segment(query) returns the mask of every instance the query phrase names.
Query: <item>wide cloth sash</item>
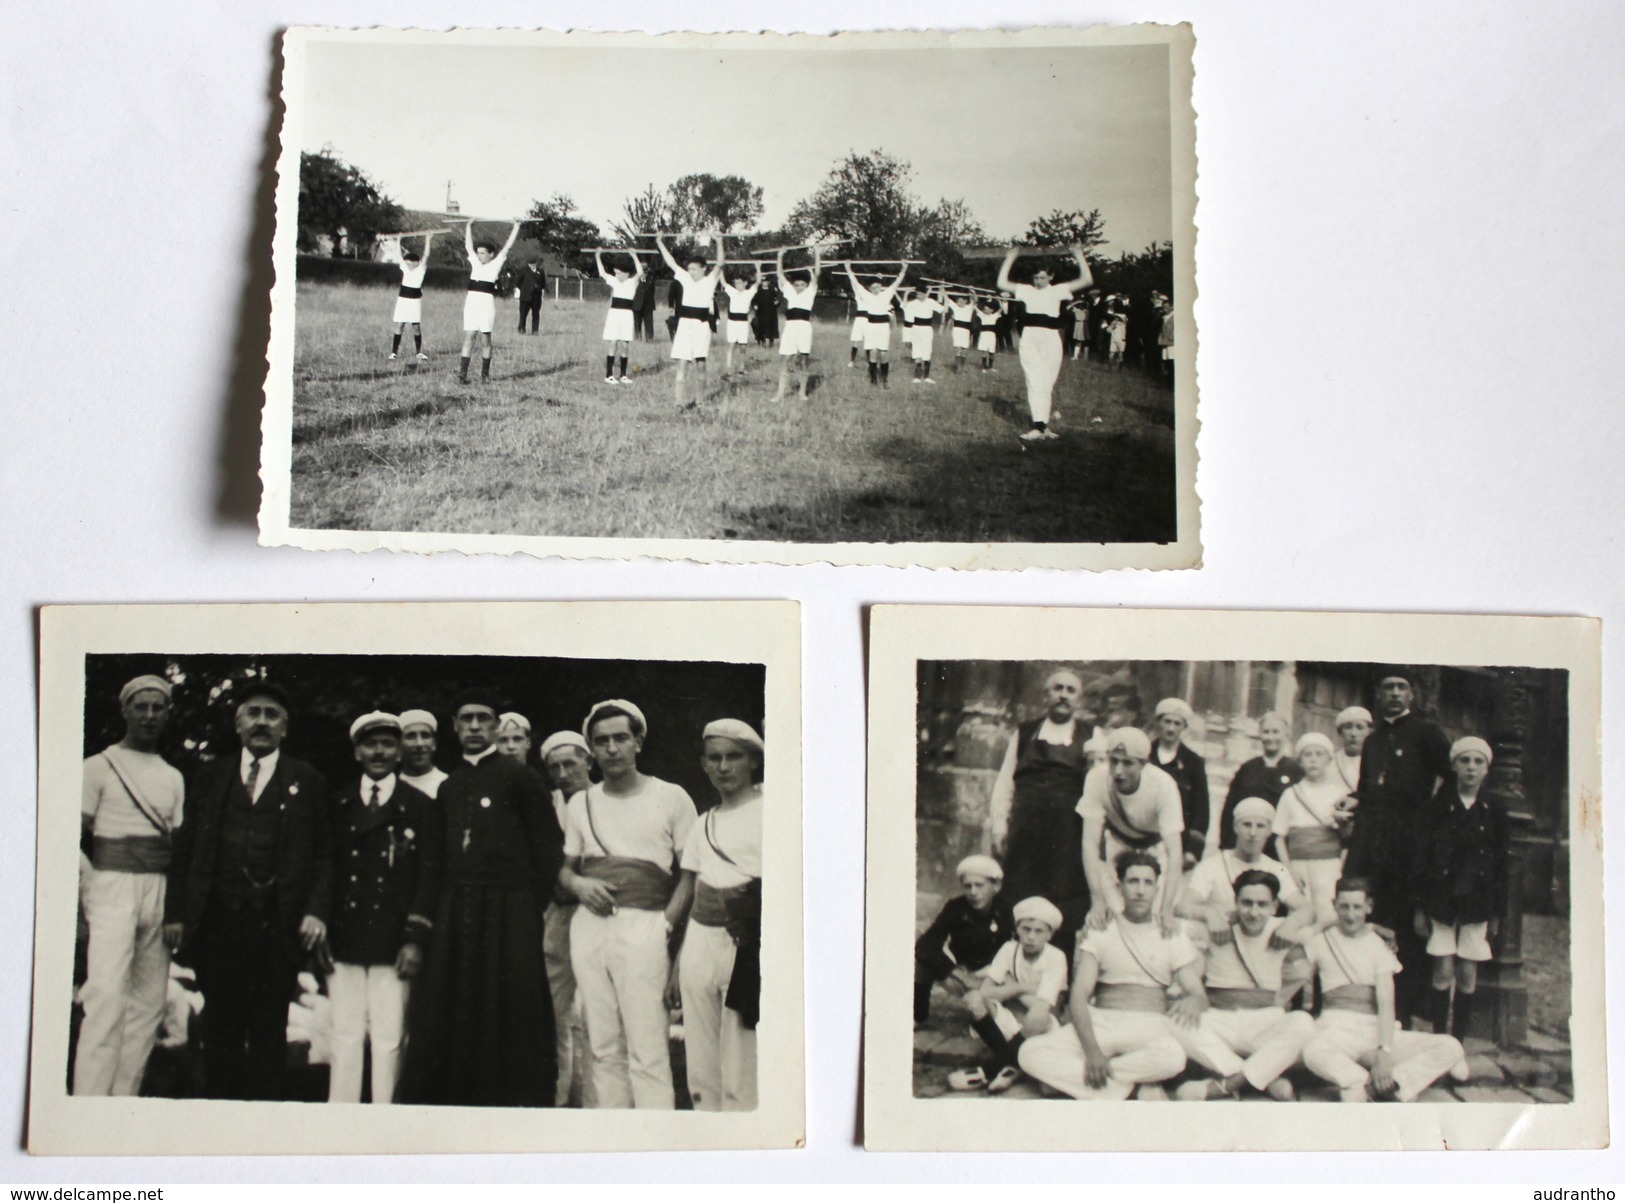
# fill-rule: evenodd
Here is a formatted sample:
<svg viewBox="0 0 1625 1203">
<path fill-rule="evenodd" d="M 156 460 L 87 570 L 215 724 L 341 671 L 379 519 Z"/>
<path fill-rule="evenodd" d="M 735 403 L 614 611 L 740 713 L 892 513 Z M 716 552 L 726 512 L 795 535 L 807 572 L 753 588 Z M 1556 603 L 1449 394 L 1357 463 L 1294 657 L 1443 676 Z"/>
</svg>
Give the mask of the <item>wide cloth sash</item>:
<svg viewBox="0 0 1625 1203">
<path fill-rule="evenodd" d="M 891 316 L 887 313 L 871 313 L 865 314 L 866 320 L 871 323 L 888 323 Z"/>
<path fill-rule="evenodd" d="M 711 320 L 712 312 L 709 308 L 685 305 L 680 304 L 678 310 L 678 319 L 689 319 L 707 322 Z"/>
<path fill-rule="evenodd" d="M 402 285 L 397 296 L 404 299 L 418 299 L 422 297 L 422 291 L 421 287 Z"/>
<path fill-rule="evenodd" d="M 1023 316 L 1023 324 L 1027 327 L 1039 327 L 1060 330 L 1062 326 L 1062 319 L 1057 315 L 1052 315 L 1033 313 L 1029 311 Z"/>
<path fill-rule="evenodd" d="M 605 856 L 583 858 L 580 871 L 584 875 L 603 881 L 614 888 L 615 907 L 643 910 L 662 910 L 670 900 L 675 882 L 670 872 L 648 861 L 629 857 Z"/>
<path fill-rule="evenodd" d="M 99 871 L 112 871 L 132 873 L 165 873 L 170 866 L 171 852 L 168 840 L 158 836 L 105 837 L 97 836 L 92 839 L 91 859 L 92 866 Z"/>
<path fill-rule="evenodd" d="M 812 314 L 810 309 L 805 309 L 789 308 L 786 313 L 787 321 L 805 321 L 810 322 Z"/>
<path fill-rule="evenodd" d="M 472 293 L 484 293 L 494 296 L 497 290 L 495 282 L 470 279 L 466 290 Z"/>
<path fill-rule="evenodd" d="M 741 896 L 744 892 L 744 886 L 724 889 L 718 889 L 699 879 L 696 884 L 696 890 L 691 918 L 694 922 L 710 927 L 725 927 L 728 919 L 728 902 L 731 897 Z"/>
<path fill-rule="evenodd" d="M 1287 834 L 1287 852 L 1293 860 L 1317 860 L 1334 859 L 1341 854 L 1341 845 L 1336 832 L 1328 827 L 1292 827 Z"/>
<path fill-rule="evenodd" d="M 611 300 L 611 309 L 616 309 L 633 310 L 634 306 L 633 299 L 624 297 L 613 297 Z"/>
<path fill-rule="evenodd" d="M 749 323 L 750 318 L 750 313 L 747 311 L 743 313 L 737 313 L 730 310 L 727 315 L 729 322 Z"/>
<path fill-rule="evenodd" d="M 1255 1010 L 1276 1005 L 1275 992 L 1267 989 L 1253 988 L 1211 987 L 1206 990 L 1211 1007 L 1221 1010 Z"/>
<path fill-rule="evenodd" d="M 955 319 L 953 324 L 957 328 L 968 330 L 972 329 L 972 322 L 968 320 L 963 320 Z"/>
<path fill-rule="evenodd" d="M 1091 1004 L 1095 1009 L 1164 1013 L 1167 1005 L 1167 995 L 1161 987 L 1129 983 L 1098 983 Z"/>
<path fill-rule="evenodd" d="M 1373 1015 L 1377 1013 L 1377 1006 L 1374 987 L 1354 984 L 1347 984 L 1324 992 L 1323 1006 L 1328 1009 L 1347 1010 Z"/>
</svg>

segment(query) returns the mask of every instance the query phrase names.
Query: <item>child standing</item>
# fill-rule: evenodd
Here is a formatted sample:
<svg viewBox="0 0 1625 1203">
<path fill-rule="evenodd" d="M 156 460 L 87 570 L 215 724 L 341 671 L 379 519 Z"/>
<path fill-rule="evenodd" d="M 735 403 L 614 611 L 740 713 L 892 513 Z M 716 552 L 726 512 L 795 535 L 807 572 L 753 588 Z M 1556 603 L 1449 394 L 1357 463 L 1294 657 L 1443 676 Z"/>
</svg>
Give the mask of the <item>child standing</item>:
<svg viewBox="0 0 1625 1203">
<path fill-rule="evenodd" d="M 1017 904 L 1013 910 L 1016 938 L 1004 945 L 981 975 L 981 986 L 965 998 L 972 1017 L 972 1029 L 992 1051 L 995 1073 L 990 1080 L 985 1068 L 950 1073 L 949 1084 L 955 1090 L 982 1089 L 997 1095 L 1011 1088 L 1020 1078 L 1016 1053 L 1025 1039 L 1042 1035 L 1057 1026 L 1056 1012 L 1067 978 L 1066 956 L 1049 941 L 1063 920 L 1060 910 L 1043 897 L 1031 897 Z"/>
<path fill-rule="evenodd" d="M 977 975 L 1012 938 L 1015 930 L 1009 902 L 1000 895 L 1005 872 L 996 859 L 985 855 L 973 855 L 959 862 L 956 875 L 964 893 L 948 900 L 929 928 L 916 942 L 914 1017 L 916 1024 L 927 1022 L 932 985 L 938 981 L 965 992 L 979 985 Z"/>
<path fill-rule="evenodd" d="M 751 309 L 762 282 L 759 268 L 755 273 L 748 286 L 744 286 L 744 274 L 740 273 L 723 281 L 721 287 L 727 298 L 726 350 L 724 375 L 730 375 L 733 369 L 735 350 L 737 345 L 742 369 L 747 356 L 752 335 L 751 322 Z"/>
<path fill-rule="evenodd" d="M 1338 828 L 1337 805 L 1348 792 L 1340 776 L 1331 770 L 1334 750 L 1330 740 L 1319 732 L 1309 732 L 1298 739 L 1294 754 L 1305 776 L 1282 793 L 1272 825 L 1280 861 L 1308 897 L 1314 922 L 1328 926 L 1334 919 L 1333 900 L 1336 884 L 1342 872 L 1345 855 Z"/>
<path fill-rule="evenodd" d="M 473 222 L 469 221 L 465 229 L 465 248 L 469 261 L 470 275 L 464 310 L 464 338 L 461 351 L 460 382 L 466 383 L 473 346 L 477 338 L 483 336 L 481 380 L 488 380 L 490 376 L 497 281 L 501 274 L 508 254 L 517 238 L 521 222 L 514 222 L 507 240 L 499 251 L 494 244 L 486 240 L 475 241 L 472 234 Z"/>
<path fill-rule="evenodd" d="M 594 255 L 599 277 L 610 287 L 611 299 L 602 334 L 606 347 L 605 383 L 616 384 L 615 359 L 619 358 L 619 383 L 628 383 L 627 362 L 629 347 L 635 332 L 635 299 L 643 281 L 642 267 L 635 253 L 630 253 L 630 270 L 617 261 L 612 271 L 606 271 L 601 252 L 595 250 Z"/>
<path fill-rule="evenodd" d="M 422 253 L 402 247 L 401 280 L 392 318 L 395 327 L 389 359 L 393 361 L 398 358 L 402 337 L 408 324 L 412 327 L 417 363 L 428 362 L 422 348 L 421 315 L 422 287 L 426 276 L 428 255 L 434 233 L 425 234 Z"/>
<path fill-rule="evenodd" d="M 1506 895 L 1509 826 L 1504 808 L 1481 791 L 1494 756 L 1488 743 L 1479 737 L 1468 737 L 1455 741 L 1449 755 L 1455 779 L 1442 782 L 1424 813 L 1417 855 L 1414 896 L 1421 901 L 1415 917 L 1417 935 L 1427 938 L 1426 950 L 1432 965 L 1432 988 L 1428 1015 L 1434 1031 L 1463 1038 L 1468 1032 L 1477 985 L 1478 965 L 1493 958 L 1489 940 L 1496 934 Z"/>
</svg>

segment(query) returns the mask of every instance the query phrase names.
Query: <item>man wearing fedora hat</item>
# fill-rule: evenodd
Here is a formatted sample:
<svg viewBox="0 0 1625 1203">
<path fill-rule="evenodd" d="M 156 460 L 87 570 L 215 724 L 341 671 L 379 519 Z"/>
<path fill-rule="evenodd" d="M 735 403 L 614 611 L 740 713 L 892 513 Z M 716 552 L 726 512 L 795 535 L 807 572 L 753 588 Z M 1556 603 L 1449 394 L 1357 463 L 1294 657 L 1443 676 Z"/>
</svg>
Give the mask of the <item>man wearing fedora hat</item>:
<svg viewBox="0 0 1625 1203">
<path fill-rule="evenodd" d="M 402 1046 L 409 984 L 422 966 L 438 898 L 443 836 L 436 801 L 400 778 L 401 722 L 396 716 L 378 710 L 356 718 L 349 732 L 362 775 L 335 796 L 332 895 L 317 901 L 317 914 L 328 922 L 328 946 L 333 963 L 327 981 L 332 1011 L 332 1058 L 329 1102 L 360 1102 L 365 1048 L 371 1045 L 371 1102 L 384 1105 L 393 1101 Z"/>
<path fill-rule="evenodd" d="M 313 767 L 282 752 L 292 710 L 286 693 L 274 684 L 258 678 L 238 687 L 234 720 L 241 751 L 204 764 L 193 775 L 185 799 L 186 820 L 177 831 L 166 902 L 165 941 L 194 966 L 205 1002 L 205 1090 L 214 1098 L 274 1100 L 284 1097 L 287 1014 L 303 956 L 320 945 L 327 928 L 311 907 L 328 889 L 330 841 L 326 782 Z"/>
</svg>

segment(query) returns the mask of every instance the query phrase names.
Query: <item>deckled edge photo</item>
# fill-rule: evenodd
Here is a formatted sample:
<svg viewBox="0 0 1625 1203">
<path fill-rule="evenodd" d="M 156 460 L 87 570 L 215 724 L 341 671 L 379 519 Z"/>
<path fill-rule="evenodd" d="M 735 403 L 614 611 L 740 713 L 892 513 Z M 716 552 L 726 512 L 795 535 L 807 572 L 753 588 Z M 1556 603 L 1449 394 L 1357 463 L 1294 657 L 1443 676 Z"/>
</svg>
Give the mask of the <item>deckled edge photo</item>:
<svg viewBox="0 0 1625 1203">
<path fill-rule="evenodd" d="M 1599 1148 L 1609 1143 L 1605 1042 L 1604 931 L 1601 910 L 1580 900 L 1602 897 L 1600 620 L 1503 616 L 1103 610 L 1044 608 L 877 606 L 871 612 L 864 1058 L 864 1144 L 870 1150 L 1177 1151 Z M 1301 1105 L 1028 1099 L 988 1103 L 982 1098 L 916 1098 L 913 1093 L 912 948 L 916 933 L 916 757 L 904 749 L 918 748 L 916 671 L 919 660 L 1169 661 L 1226 659 L 1506 665 L 1567 669 L 1569 680 L 1569 842 L 1571 907 L 1573 1103 L 1305 1103 Z"/>
</svg>

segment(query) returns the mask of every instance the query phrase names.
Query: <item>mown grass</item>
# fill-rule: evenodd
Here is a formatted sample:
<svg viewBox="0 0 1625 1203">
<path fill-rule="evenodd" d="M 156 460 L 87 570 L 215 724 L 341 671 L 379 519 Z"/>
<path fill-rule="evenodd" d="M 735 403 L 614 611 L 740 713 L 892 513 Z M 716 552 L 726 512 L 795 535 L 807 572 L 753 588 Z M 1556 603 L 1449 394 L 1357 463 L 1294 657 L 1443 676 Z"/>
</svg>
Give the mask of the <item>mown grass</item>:
<svg viewBox="0 0 1625 1203">
<path fill-rule="evenodd" d="M 633 345 L 630 386 L 603 383 L 602 305 L 549 301 L 539 336 L 515 335 L 516 303 L 499 301 L 493 380 L 480 384 L 476 357 L 467 386 L 457 382 L 462 294 L 432 291 L 424 299 L 427 365 L 413 366 L 407 338 L 400 363 L 387 363 L 392 297 L 385 289 L 303 282 L 298 288 L 292 456 L 292 525 L 301 528 L 644 538 L 758 539 L 805 542 L 1167 542 L 1176 537 L 1172 392 L 1131 372 L 1116 374 L 1068 361 L 1057 389 L 1059 439 L 1029 448 L 1015 437 L 1027 426 L 1023 380 L 1014 355 L 1000 356 L 997 372 L 952 374 L 944 335 L 937 336 L 936 387 L 910 385 L 909 362 L 894 348 L 890 390 L 871 388 L 864 368 L 848 369 L 847 325 L 820 322 L 815 329 L 811 396 L 772 406 L 780 356 L 752 346 L 747 366 L 724 382 L 719 336 L 697 410 L 678 412 L 663 320 L 655 343 Z"/>
</svg>

